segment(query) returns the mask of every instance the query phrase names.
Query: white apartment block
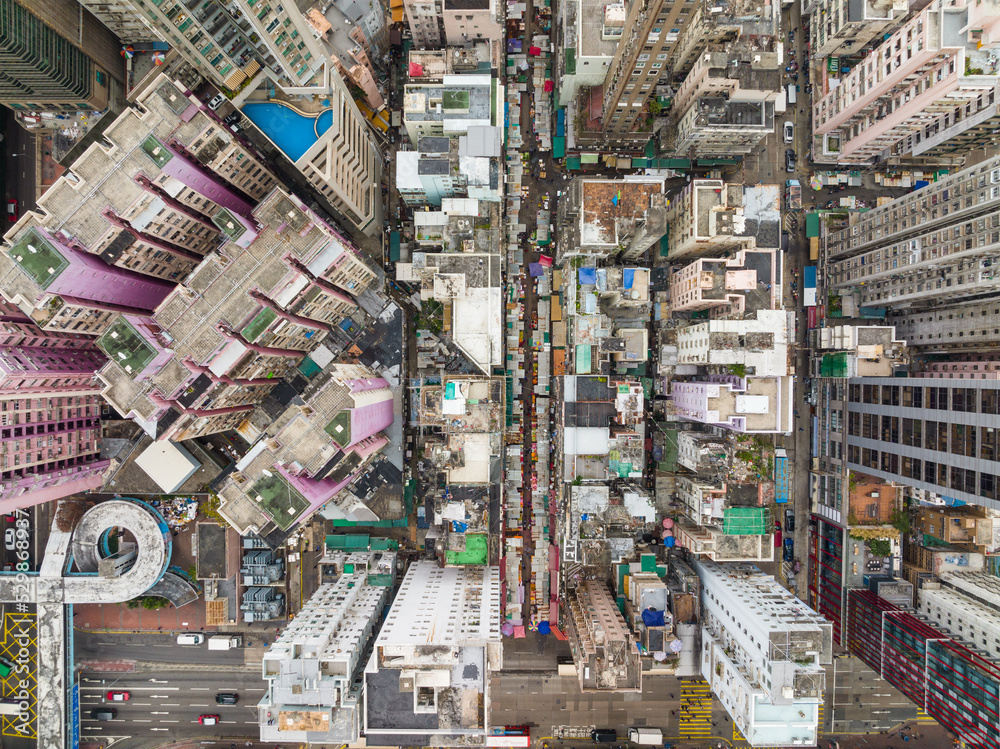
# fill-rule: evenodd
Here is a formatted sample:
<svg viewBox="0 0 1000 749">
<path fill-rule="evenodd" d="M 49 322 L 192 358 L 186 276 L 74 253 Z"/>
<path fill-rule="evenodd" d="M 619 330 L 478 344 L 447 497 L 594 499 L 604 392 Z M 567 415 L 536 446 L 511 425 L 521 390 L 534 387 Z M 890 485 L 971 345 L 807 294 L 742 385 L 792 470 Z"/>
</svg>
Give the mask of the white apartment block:
<svg viewBox="0 0 1000 749">
<path fill-rule="evenodd" d="M 1000 579 L 990 573 L 980 572 L 943 572 L 937 581 L 923 583 L 918 592 L 918 611 L 935 625 L 984 652 L 992 659 L 1000 660 Z"/>
<path fill-rule="evenodd" d="M 556 4 L 556 32 L 562 40 L 563 54 L 556 55 L 553 61 L 558 82 L 559 106 L 566 106 L 575 101 L 581 87 L 592 87 L 601 85 L 605 80 L 624 30 L 626 11 L 625 4 L 607 4 L 602 0 L 570 0 Z"/>
<path fill-rule="evenodd" d="M 1000 159 L 995 158 L 945 178 L 922 189 L 863 214 L 853 214 L 849 226 L 826 236 L 827 287 L 858 292 L 862 306 L 892 307 L 896 309 L 954 302 L 970 297 L 1000 290 L 997 256 L 1000 251 Z"/>
<path fill-rule="evenodd" d="M 361 723 L 361 710 L 363 655 L 373 637 L 394 581 L 396 562 L 395 553 L 366 552 L 337 552 L 324 557 L 324 581 L 331 572 L 338 576 L 335 582 L 324 582 L 265 653 L 261 668 L 268 688 L 257 707 L 261 742 L 303 742 L 353 743 L 358 740 Z"/>
<path fill-rule="evenodd" d="M 825 693 L 825 673 L 823 666 L 832 662 L 832 624 L 792 595 L 773 578 L 750 564 L 722 564 L 694 559 L 691 565 L 701 580 L 702 641 L 701 672 L 731 716 L 734 724 L 753 746 L 815 746 L 818 740 L 819 710 Z"/>
<path fill-rule="evenodd" d="M 442 567 L 428 560 L 411 563 L 375 644 L 374 651 L 365 670 L 365 733 L 369 744 L 423 746 L 483 745 L 489 726 L 490 704 L 490 673 L 502 667 L 499 568 L 486 566 Z"/>
<path fill-rule="evenodd" d="M 498 6 L 499 0 L 442 0 L 442 16 L 446 46 L 463 45 L 482 40 L 498 40 L 502 38 L 503 28 L 497 19 Z"/>
<path fill-rule="evenodd" d="M 889 319 L 895 326 L 899 336 L 904 339 L 912 346 L 917 346 L 926 353 L 985 349 L 992 350 L 1000 343 L 1000 300 L 993 299 L 930 310 L 904 310 L 897 314 L 892 314 Z"/>
<path fill-rule="evenodd" d="M 680 330 L 677 336 L 678 364 L 736 366 L 744 367 L 748 375 L 781 377 L 788 374 L 789 354 L 789 317 L 794 321 L 794 314 L 783 310 L 762 309 L 756 311 L 756 317 L 734 320 L 713 320 L 688 326 Z"/>
</svg>

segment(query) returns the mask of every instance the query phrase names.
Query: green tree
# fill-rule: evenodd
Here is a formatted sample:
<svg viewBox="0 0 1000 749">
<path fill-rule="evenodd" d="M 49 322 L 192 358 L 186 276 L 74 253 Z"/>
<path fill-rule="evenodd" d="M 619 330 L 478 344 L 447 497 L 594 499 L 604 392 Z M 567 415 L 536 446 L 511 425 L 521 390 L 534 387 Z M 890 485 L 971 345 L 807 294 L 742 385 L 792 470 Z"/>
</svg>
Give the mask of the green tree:
<svg viewBox="0 0 1000 749">
<path fill-rule="evenodd" d="M 879 557 L 886 557 L 891 555 L 891 545 L 889 541 L 885 539 L 873 539 L 868 542 L 868 545 L 872 555 Z"/>
</svg>

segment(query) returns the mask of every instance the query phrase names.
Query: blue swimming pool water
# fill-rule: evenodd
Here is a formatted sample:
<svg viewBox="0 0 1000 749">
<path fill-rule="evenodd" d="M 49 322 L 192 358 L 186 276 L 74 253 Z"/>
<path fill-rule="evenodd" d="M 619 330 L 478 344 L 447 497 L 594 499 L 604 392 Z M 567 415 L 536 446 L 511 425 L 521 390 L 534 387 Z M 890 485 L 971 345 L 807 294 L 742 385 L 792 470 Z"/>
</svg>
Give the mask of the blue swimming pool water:
<svg viewBox="0 0 1000 749">
<path fill-rule="evenodd" d="M 329 128 L 332 122 L 332 114 L 328 111 L 321 113 L 320 118 L 304 116 L 281 104 L 256 102 L 244 105 L 241 111 L 295 163 L 318 139 L 317 130 L 322 134 Z M 322 121 L 326 114 L 325 128 Z"/>
<path fill-rule="evenodd" d="M 320 113 L 316 121 L 316 126 L 317 136 L 321 136 L 332 126 L 332 110 L 328 109 Z"/>
</svg>

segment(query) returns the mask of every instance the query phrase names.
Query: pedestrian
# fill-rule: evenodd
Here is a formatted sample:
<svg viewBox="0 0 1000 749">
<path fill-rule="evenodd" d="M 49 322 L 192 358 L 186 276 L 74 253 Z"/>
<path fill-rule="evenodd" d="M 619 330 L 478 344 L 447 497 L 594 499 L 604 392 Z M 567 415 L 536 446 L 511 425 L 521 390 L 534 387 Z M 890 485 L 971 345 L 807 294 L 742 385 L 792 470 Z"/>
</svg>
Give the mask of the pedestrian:
<svg viewBox="0 0 1000 749">
<path fill-rule="evenodd" d="M 669 696 L 670 699 L 674 699 L 674 694 L 670 693 Z"/>
</svg>

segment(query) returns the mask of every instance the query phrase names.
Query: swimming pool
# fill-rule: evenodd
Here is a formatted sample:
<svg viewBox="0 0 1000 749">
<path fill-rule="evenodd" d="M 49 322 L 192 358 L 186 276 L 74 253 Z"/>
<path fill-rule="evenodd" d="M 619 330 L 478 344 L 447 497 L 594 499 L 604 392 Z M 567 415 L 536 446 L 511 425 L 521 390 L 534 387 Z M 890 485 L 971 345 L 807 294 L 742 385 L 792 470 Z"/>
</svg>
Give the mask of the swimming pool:
<svg viewBox="0 0 1000 749">
<path fill-rule="evenodd" d="M 302 115 L 285 105 L 269 102 L 256 102 L 245 104 L 240 111 L 248 118 L 284 152 L 292 162 L 297 162 L 302 156 L 332 125 L 332 110 L 324 110 L 318 117 Z"/>
</svg>

